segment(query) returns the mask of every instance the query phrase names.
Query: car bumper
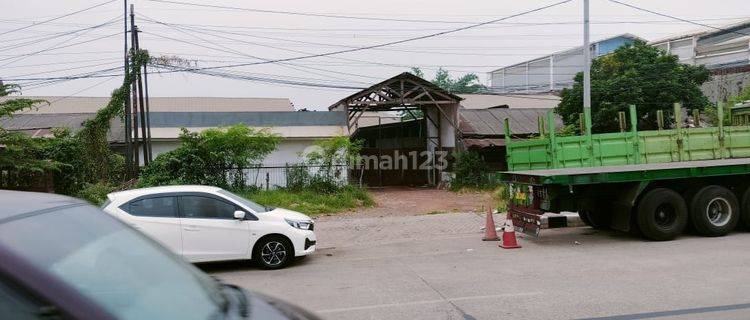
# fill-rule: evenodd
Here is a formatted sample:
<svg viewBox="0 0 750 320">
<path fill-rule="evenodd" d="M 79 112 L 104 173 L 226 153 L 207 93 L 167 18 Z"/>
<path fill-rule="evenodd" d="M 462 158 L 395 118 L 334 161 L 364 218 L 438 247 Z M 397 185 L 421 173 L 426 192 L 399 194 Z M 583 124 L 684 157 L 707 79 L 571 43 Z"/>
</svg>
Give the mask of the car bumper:
<svg viewBox="0 0 750 320">
<path fill-rule="evenodd" d="M 316 247 L 316 237 L 314 231 L 306 231 L 299 232 L 298 237 L 294 240 L 295 256 L 303 256 L 311 254 L 315 251 Z"/>
</svg>

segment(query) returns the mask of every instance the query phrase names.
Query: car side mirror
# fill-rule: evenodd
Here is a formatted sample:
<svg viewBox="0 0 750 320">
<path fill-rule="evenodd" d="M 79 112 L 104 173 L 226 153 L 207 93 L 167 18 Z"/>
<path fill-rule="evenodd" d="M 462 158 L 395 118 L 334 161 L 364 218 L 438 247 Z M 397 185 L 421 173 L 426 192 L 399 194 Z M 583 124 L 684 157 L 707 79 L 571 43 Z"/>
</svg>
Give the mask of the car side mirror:
<svg viewBox="0 0 750 320">
<path fill-rule="evenodd" d="M 245 218 L 246 213 L 244 211 L 240 210 L 236 210 L 233 215 L 235 219 L 242 220 Z"/>
</svg>

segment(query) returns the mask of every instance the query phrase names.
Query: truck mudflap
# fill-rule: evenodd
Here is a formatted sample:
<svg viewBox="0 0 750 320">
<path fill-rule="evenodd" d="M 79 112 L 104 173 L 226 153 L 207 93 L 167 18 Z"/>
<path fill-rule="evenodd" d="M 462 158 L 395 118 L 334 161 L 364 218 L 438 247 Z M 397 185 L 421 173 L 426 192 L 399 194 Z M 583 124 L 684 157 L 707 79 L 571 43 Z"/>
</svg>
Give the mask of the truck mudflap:
<svg viewBox="0 0 750 320">
<path fill-rule="evenodd" d="M 511 218 L 516 231 L 533 236 L 538 237 L 542 227 L 542 213 L 536 210 L 532 209 L 519 207 L 511 205 L 509 208 Z"/>
<path fill-rule="evenodd" d="M 542 226 L 542 216 L 544 212 L 541 208 L 543 203 L 548 204 L 549 198 L 546 188 L 542 187 L 525 184 L 514 183 L 509 185 L 509 204 L 508 209 L 514 226 L 516 231 L 533 236 L 538 237 Z"/>
</svg>

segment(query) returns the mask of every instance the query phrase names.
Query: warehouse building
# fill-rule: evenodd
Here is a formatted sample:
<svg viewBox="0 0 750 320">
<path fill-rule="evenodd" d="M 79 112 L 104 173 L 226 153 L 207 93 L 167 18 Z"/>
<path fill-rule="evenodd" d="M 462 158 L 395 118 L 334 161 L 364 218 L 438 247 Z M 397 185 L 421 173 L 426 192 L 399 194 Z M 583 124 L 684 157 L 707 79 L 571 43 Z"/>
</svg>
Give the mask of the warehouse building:
<svg viewBox="0 0 750 320">
<path fill-rule="evenodd" d="M 276 150 L 266 157 L 260 167 L 248 173 L 248 182 L 261 187 L 285 186 L 286 182 L 285 173 L 286 165 L 297 164 L 303 162 L 303 153 L 311 148 L 317 140 L 338 136 L 346 134 L 346 118 L 344 112 L 316 111 L 296 111 L 288 98 L 226 98 L 204 97 L 154 97 L 150 99 L 150 118 L 153 156 L 173 150 L 180 146 L 179 136 L 183 127 L 194 133 L 210 128 L 224 127 L 240 124 L 256 129 L 265 129 L 283 138 Z M 10 131 L 23 132 L 33 137 L 51 137 L 56 128 L 66 128 L 74 132 L 82 130 L 84 121 L 93 117 L 97 111 L 108 103 L 109 97 L 48 97 L 22 96 L 31 99 L 44 99 L 51 104 L 41 104 L 38 108 L 19 112 L 10 117 L 0 117 L 0 127 Z M 108 137 L 110 145 L 113 149 L 124 153 L 125 146 L 124 142 L 125 132 L 123 123 L 118 119 L 113 119 Z"/>
<path fill-rule="evenodd" d="M 527 94 L 559 91 L 564 88 L 572 86 L 575 73 L 583 71 L 584 63 L 583 50 L 581 46 L 575 48 L 494 70 L 489 73 L 490 89 L 496 93 L 518 93 Z M 630 34 L 624 34 L 591 43 L 591 54 L 593 58 L 610 53 L 620 47 L 643 39 Z"/>
<path fill-rule="evenodd" d="M 702 65 L 708 68 L 713 73 L 713 79 L 702 86 L 702 91 L 712 102 L 725 101 L 730 97 L 737 94 L 744 88 L 750 85 L 750 19 L 743 22 L 714 29 L 702 30 L 678 35 L 650 42 L 650 44 L 678 56 L 681 63 L 696 65 Z"/>
</svg>

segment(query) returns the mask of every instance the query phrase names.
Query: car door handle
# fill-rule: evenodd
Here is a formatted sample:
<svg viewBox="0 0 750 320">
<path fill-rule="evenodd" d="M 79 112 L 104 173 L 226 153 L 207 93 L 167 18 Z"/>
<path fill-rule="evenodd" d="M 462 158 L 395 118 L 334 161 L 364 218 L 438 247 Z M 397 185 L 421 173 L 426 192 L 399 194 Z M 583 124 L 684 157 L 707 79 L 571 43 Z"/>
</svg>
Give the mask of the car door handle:
<svg viewBox="0 0 750 320">
<path fill-rule="evenodd" d="M 198 227 L 193 225 L 188 225 L 190 226 L 185 226 L 184 229 L 186 231 L 199 231 L 199 228 Z"/>
</svg>

